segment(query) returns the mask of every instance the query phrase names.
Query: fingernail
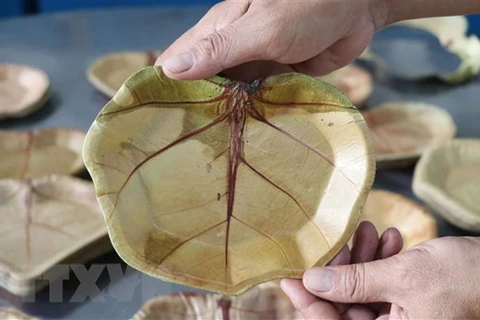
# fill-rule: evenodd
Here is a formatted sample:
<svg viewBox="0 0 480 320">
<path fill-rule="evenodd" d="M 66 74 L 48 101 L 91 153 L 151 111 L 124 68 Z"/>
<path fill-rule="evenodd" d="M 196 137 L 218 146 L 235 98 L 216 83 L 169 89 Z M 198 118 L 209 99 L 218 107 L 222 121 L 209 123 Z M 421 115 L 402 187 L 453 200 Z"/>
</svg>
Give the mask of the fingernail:
<svg viewBox="0 0 480 320">
<path fill-rule="evenodd" d="M 334 270 L 327 268 L 314 268 L 307 270 L 304 276 L 304 283 L 307 289 L 314 291 L 321 292 L 327 292 L 332 290 L 334 285 Z"/>
<path fill-rule="evenodd" d="M 180 73 L 188 70 L 193 66 L 194 62 L 193 55 L 189 52 L 185 52 L 178 55 L 169 58 L 164 61 L 163 66 L 165 68 L 169 71 L 173 73 Z"/>
</svg>

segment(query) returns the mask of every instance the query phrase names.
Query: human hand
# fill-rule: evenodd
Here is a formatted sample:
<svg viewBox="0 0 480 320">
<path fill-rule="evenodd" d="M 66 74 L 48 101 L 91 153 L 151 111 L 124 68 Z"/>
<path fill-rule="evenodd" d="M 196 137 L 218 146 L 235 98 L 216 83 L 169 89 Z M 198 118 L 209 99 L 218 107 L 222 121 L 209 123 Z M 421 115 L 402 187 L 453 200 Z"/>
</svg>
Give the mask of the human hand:
<svg viewBox="0 0 480 320">
<path fill-rule="evenodd" d="M 308 270 L 304 275 L 303 284 L 308 291 L 320 299 L 336 302 L 355 303 L 391 302 L 391 309 L 353 319 L 372 319 L 376 316 L 383 319 L 480 319 L 480 292 L 479 288 L 480 270 L 478 263 L 480 259 L 480 238 L 466 237 L 446 237 L 427 241 L 403 253 L 386 259 L 370 262 Z M 321 302 L 313 302 L 319 305 L 318 312 L 312 306 L 312 312 L 308 309 L 304 312 L 308 317 L 317 319 L 324 316 Z M 337 314 L 334 318 L 339 318 Z"/>
<path fill-rule="evenodd" d="M 314 1 L 298 1 L 294 3 L 290 1 L 261 0 L 237 1 L 228 0 L 217 4 L 192 28 L 184 34 L 160 55 L 155 64 L 163 66 L 164 72 L 170 77 L 183 80 L 207 78 L 226 70 L 226 74 L 230 77 L 242 80 L 248 80 L 273 74 L 296 71 L 312 75 L 323 75 L 349 64 L 362 53 L 369 43 L 375 30 L 383 26 L 386 18 L 386 1 L 349 1 L 345 0 L 331 1 L 322 0 Z"/>
<path fill-rule="evenodd" d="M 302 280 L 284 279 L 281 281 L 282 288 L 289 297 L 298 310 L 302 313 L 305 319 L 373 319 L 380 311 L 387 309 L 388 311 L 389 304 L 371 304 L 365 305 L 332 303 L 317 297 L 306 289 L 302 283 Z M 330 262 L 329 266 L 332 267 L 353 263 L 360 263 L 374 260 L 387 258 L 398 253 L 402 247 L 402 239 L 400 234 L 397 229 L 391 228 L 386 230 L 379 239 L 375 227 L 369 222 L 362 222 L 358 227 L 353 238 L 353 246 L 350 253 L 347 246 Z"/>
</svg>

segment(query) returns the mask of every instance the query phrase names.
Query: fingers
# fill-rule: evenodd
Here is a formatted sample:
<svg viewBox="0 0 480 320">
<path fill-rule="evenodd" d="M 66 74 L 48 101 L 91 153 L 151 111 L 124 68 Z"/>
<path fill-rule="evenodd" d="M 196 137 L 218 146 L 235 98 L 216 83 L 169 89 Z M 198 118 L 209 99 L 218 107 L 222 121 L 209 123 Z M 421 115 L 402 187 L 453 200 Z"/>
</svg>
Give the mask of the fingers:
<svg viewBox="0 0 480 320">
<path fill-rule="evenodd" d="M 398 253 L 402 250 L 403 244 L 403 240 L 401 235 L 397 228 L 388 228 L 382 235 L 379 242 L 379 245 L 375 254 L 375 260 L 387 258 L 394 255 Z"/>
<path fill-rule="evenodd" d="M 353 247 L 351 255 L 347 245 L 342 249 L 326 268 L 312 268 L 305 273 L 303 281 L 286 279 L 281 282 L 282 288 L 296 307 L 306 319 L 313 318 L 318 319 L 320 315 L 330 319 L 336 319 L 341 315 L 341 319 L 375 319 L 375 313 L 366 306 L 354 305 L 349 307 L 341 303 L 367 303 L 382 301 L 389 301 L 385 298 L 389 292 L 386 279 L 391 278 L 386 270 L 391 262 L 379 261 L 384 263 L 372 265 L 373 262 L 361 264 L 372 260 L 376 257 L 380 259 L 388 257 L 397 253 L 401 250 L 401 236 L 397 229 L 392 228 L 385 231 L 379 241 L 376 229 L 370 222 L 361 222 L 354 236 Z M 343 265 L 351 262 L 356 264 L 347 266 Z M 333 303 L 329 301 L 340 302 L 340 303 Z"/>
<path fill-rule="evenodd" d="M 400 232 L 395 228 L 389 228 L 384 231 L 380 238 L 379 243 L 377 250 L 375 254 L 374 260 L 376 260 L 388 258 L 400 252 L 403 246 L 403 241 Z M 376 314 L 382 314 L 382 310 L 388 306 L 388 312 L 383 312 L 384 313 L 389 313 L 389 304 L 381 303 L 368 304 L 368 307 Z"/>
<path fill-rule="evenodd" d="M 296 308 L 301 312 L 305 319 L 320 319 L 319 316 L 323 319 L 337 319 L 341 310 L 345 310 L 347 308 L 337 305 L 333 305 L 330 303 L 322 300 L 307 291 L 303 285 L 302 280 L 286 279 L 281 280 L 281 286 Z M 329 265 L 334 266 L 350 263 L 350 253 L 348 246 L 344 246 L 340 252 L 336 256 L 333 260 L 331 260 Z"/>
<path fill-rule="evenodd" d="M 228 1 L 224 1 L 213 6 L 197 24 L 181 36 L 160 55 L 157 59 L 155 65 L 159 66 L 163 66 L 168 59 L 180 55 L 180 60 L 188 60 L 186 61 L 176 62 L 171 68 L 181 68 L 181 64 L 189 64 L 189 57 L 183 53 L 190 51 L 188 50 L 195 46 L 199 41 L 220 30 L 239 19 L 247 12 L 250 5 L 250 1 L 236 1 L 232 2 Z"/>
<path fill-rule="evenodd" d="M 292 302 L 296 309 L 300 311 L 305 319 L 340 319 L 338 314 L 334 307 L 328 302 L 321 300 L 306 290 L 303 285 L 301 280 L 288 279 L 284 279 L 280 281 L 282 289 Z"/>
<path fill-rule="evenodd" d="M 328 265 L 330 266 L 334 266 L 343 265 L 350 263 L 351 255 L 350 256 L 350 251 L 347 245 L 342 248 L 342 250 L 334 257 L 336 258 L 332 259 Z"/>
<path fill-rule="evenodd" d="M 359 225 L 355 233 L 353 241 L 353 245 L 351 255 L 351 263 L 358 263 L 372 261 L 376 253 L 379 243 L 378 234 L 375 227 L 372 223 L 367 221 L 362 221 Z"/>
<path fill-rule="evenodd" d="M 291 66 L 298 72 L 305 73 L 314 76 L 322 76 L 334 71 L 347 65 L 354 61 L 357 57 L 361 55 L 372 39 L 372 32 L 358 32 L 350 36 L 342 39 L 341 39 L 327 49 L 316 56 L 306 61 Z"/>
<path fill-rule="evenodd" d="M 262 49 L 264 39 L 268 38 L 264 33 L 265 29 L 259 29 L 254 21 L 246 14 L 234 22 L 223 28 L 207 35 L 198 41 L 186 51 L 170 57 L 165 60 L 162 65 L 165 73 L 169 76 L 173 78 L 186 80 L 191 79 L 198 79 L 210 77 L 222 71 L 247 62 L 258 60 L 269 60 L 266 51 Z"/>
<path fill-rule="evenodd" d="M 394 288 L 396 279 L 391 275 L 397 261 L 396 256 L 387 259 L 374 261 L 370 262 L 343 266 L 319 268 L 313 268 L 306 271 L 303 278 L 303 282 L 306 289 L 313 294 L 323 299 L 335 302 L 354 303 L 390 302 L 395 294 Z"/>
<path fill-rule="evenodd" d="M 342 316 L 342 320 L 372 320 L 376 318 L 375 314 L 370 310 L 367 308 L 363 306 L 358 305 L 354 305 L 349 308 Z"/>
<path fill-rule="evenodd" d="M 391 304 L 387 303 L 385 303 L 381 305 L 379 309 L 376 313 L 379 317 L 379 319 L 383 317 L 386 317 L 387 320 L 390 314 L 391 308 Z"/>
</svg>

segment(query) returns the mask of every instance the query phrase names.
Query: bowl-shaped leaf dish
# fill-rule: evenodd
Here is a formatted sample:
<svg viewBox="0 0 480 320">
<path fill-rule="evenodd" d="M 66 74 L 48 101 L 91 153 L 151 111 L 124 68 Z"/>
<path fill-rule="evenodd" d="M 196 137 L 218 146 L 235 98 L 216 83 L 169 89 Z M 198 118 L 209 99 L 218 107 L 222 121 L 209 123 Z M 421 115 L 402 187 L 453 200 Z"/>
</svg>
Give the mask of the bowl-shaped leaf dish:
<svg viewBox="0 0 480 320">
<path fill-rule="evenodd" d="M 91 84 L 99 91 L 111 99 L 126 80 L 132 75 L 143 68 L 154 64 L 156 59 L 161 54 L 162 50 L 152 51 L 153 52 L 141 51 L 128 51 L 115 53 L 104 56 L 100 58 L 91 65 L 87 72 L 87 77 Z"/>
<path fill-rule="evenodd" d="M 82 149 L 85 136 L 84 132 L 76 129 L 62 128 L 53 128 L 34 131 L 26 131 L 0 130 L 0 179 L 23 179 L 39 177 L 51 174 L 71 174 L 76 173 L 84 169 L 84 165 L 82 157 Z"/>
<path fill-rule="evenodd" d="M 348 241 L 356 226 L 373 179 L 375 159 L 368 128 L 360 113 L 343 94 L 331 85 L 311 77 L 293 73 L 274 76 L 248 83 L 233 81 L 219 77 L 195 81 L 175 81 L 163 74 L 161 67 L 147 67 L 130 78 L 96 118 L 87 135 L 84 151 L 85 163 L 95 183 L 97 194 L 106 219 L 112 243 L 122 258 L 130 265 L 152 276 L 229 295 L 238 295 L 256 284 L 283 277 L 301 277 L 306 268 L 328 263 Z"/>
<path fill-rule="evenodd" d="M 372 190 L 368 197 L 362 212 L 361 220 L 367 220 L 373 223 L 380 234 L 390 227 L 396 227 L 400 232 L 403 239 L 403 250 L 406 250 L 424 241 L 437 237 L 437 227 L 435 219 L 426 209 L 405 197 L 396 193 L 384 190 Z"/>
<path fill-rule="evenodd" d="M 375 147 L 377 163 L 378 167 L 401 166 L 413 165 L 418 159 L 427 147 L 449 140 L 455 136 L 456 132 L 456 127 L 449 113 L 443 109 L 435 106 L 422 103 L 406 102 L 391 102 L 393 103 L 383 104 L 363 112 L 365 119 L 370 127 Z"/>
<path fill-rule="evenodd" d="M 423 154 L 415 169 L 413 184 L 413 190 L 416 196 L 423 200 L 435 211 L 452 224 L 469 231 L 480 231 L 480 139 L 456 139 L 438 146 L 432 147 Z"/>
<path fill-rule="evenodd" d="M 9 118 L 16 118 L 23 117 L 33 112 L 43 105 L 47 101 L 48 95 L 48 91 L 50 83 L 47 75 L 42 70 L 28 66 L 9 64 L 0 64 L 0 119 Z"/>
</svg>

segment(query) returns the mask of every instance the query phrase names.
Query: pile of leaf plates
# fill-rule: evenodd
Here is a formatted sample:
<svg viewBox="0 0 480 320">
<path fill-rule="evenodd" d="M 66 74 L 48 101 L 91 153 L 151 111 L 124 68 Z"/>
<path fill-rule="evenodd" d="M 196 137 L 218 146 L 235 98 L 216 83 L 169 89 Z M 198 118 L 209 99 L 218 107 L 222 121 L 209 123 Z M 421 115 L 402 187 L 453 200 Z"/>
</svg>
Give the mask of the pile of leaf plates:
<svg viewBox="0 0 480 320">
<path fill-rule="evenodd" d="M 34 282 L 58 263 L 79 263 L 89 260 L 110 250 L 105 224 L 95 196 L 93 183 L 69 175 L 85 170 L 81 154 L 85 133 L 76 129 L 60 128 L 53 128 L 34 131 L 0 131 L 0 211 L 2 215 L 0 230 L 2 237 L 0 244 L 0 286 L 16 295 L 24 296 L 34 293 L 46 285 L 46 281 Z M 56 270 L 56 277 L 62 277 Z"/>
</svg>

